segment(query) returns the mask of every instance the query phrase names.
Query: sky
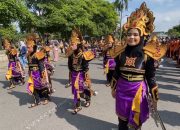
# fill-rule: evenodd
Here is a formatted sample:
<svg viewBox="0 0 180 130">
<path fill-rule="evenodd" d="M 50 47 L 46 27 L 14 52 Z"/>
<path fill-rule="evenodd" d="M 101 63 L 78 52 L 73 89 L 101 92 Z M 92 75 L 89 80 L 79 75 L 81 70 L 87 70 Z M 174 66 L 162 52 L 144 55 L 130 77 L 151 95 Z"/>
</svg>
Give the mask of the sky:
<svg viewBox="0 0 180 130">
<path fill-rule="evenodd" d="M 141 3 L 146 2 L 147 7 L 152 11 L 155 17 L 155 23 L 154 21 L 155 27 L 155 31 L 163 31 L 165 32 L 172 28 L 174 26 L 180 24 L 180 0 L 129 0 L 128 9 L 128 10 L 123 12 L 122 19 L 122 23 L 125 23 L 127 19 L 127 15 L 128 17 L 131 13 L 131 12 L 140 7 Z M 116 0 L 109 0 L 110 2 L 114 2 Z"/>
</svg>

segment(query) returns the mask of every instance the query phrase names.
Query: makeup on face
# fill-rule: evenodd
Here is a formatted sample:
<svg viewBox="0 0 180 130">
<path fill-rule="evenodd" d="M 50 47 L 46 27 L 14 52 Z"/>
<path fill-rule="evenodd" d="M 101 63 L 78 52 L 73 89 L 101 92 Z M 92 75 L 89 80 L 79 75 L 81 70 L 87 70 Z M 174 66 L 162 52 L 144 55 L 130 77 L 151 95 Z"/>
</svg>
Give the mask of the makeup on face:
<svg viewBox="0 0 180 130">
<path fill-rule="evenodd" d="M 139 44 L 140 40 L 140 34 L 138 30 L 139 29 L 130 29 L 127 34 L 127 40 L 126 41 L 129 46 L 134 46 L 138 44 Z"/>
</svg>

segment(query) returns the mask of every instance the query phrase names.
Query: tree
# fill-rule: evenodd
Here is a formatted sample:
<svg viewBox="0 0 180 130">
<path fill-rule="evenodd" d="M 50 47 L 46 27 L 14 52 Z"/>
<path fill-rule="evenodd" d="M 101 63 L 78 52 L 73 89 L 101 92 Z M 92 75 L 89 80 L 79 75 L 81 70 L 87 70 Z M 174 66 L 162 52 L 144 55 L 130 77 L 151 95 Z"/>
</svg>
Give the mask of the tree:
<svg viewBox="0 0 180 130">
<path fill-rule="evenodd" d="M 46 0 L 25 0 L 26 2 L 27 7 L 31 10 L 36 20 L 34 22 L 34 28 L 43 35 L 45 32 L 54 33 L 60 33 L 59 36 L 66 37 L 66 38 L 70 36 L 70 31 L 71 33 L 72 28 L 77 27 L 80 29 L 84 36 L 86 34 L 92 36 L 98 36 L 113 32 L 115 30 L 118 19 L 118 16 L 114 8 L 113 4 L 110 3 L 104 0 L 50 0 L 52 1 Z M 27 24 L 22 24 L 24 29 Z"/>
<path fill-rule="evenodd" d="M 2 2 L 0 2 L 0 24 L 3 24 L 4 27 L 6 27 L 10 25 L 11 25 L 12 22 L 25 20 L 29 19 L 27 20 L 31 19 L 32 15 L 31 14 L 25 5 L 24 0 L 5 0 Z"/>
<path fill-rule="evenodd" d="M 25 4 L 23 0 L 5 0 L 0 2 L 0 23 L 1 27 L 0 32 L 3 38 L 4 37 L 8 37 L 10 39 L 16 39 L 18 35 L 18 34 L 15 27 L 12 24 L 12 23 L 17 22 L 22 22 L 20 21 L 26 22 L 24 21 L 29 21 L 29 23 L 30 23 L 32 15 L 29 11 Z"/>
<path fill-rule="evenodd" d="M 180 23 L 179 25 L 175 26 L 171 29 L 169 29 L 167 33 L 169 36 L 176 37 L 180 37 Z"/>
<path fill-rule="evenodd" d="M 117 12 L 119 12 L 120 20 L 120 36 L 119 34 L 120 38 L 119 36 L 120 42 L 122 38 L 122 26 L 121 28 L 122 24 L 122 17 L 123 11 L 124 9 L 128 9 L 128 0 L 115 0 L 114 5 L 116 9 Z"/>
</svg>

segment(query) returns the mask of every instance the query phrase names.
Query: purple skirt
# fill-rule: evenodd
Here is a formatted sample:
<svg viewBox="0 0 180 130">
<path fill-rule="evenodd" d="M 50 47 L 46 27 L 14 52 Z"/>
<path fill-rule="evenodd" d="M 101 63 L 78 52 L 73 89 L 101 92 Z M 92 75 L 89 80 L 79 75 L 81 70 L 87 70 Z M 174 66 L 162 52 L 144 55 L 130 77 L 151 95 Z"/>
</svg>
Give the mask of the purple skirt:
<svg viewBox="0 0 180 130">
<path fill-rule="evenodd" d="M 146 96 L 147 92 L 147 87 L 144 81 L 132 82 L 130 82 L 124 79 L 120 78 L 119 79 L 116 88 L 116 113 L 120 119 L 128 121 L 129 126 L 133 126 L 133 127 L 137 128 L 140 126 L 148 119 L 149 115 L 149 109 L 147 100 Z"/>
<path fill-rule="evenodd" d="M 9 70 L 11 65 L 12 69 L 12 77 L 21 77 L 21 72 L 17 69 L 16 64 L 16 62 L 9 62 L 8 67 Z"/>
<path fill-rule="evenodd" d="M 46 84 L 42 84 L 41 79 L 41 75 L 39 70 L 35 70 L 37 71 L 31 71 L 31 74 L 28 81 L 27 90 L 28 93 L 33 93 L 34 88 L 37 89 L 41 90 L 42 89 L 48 86 L 44 85 Z"/>
<path fill-rule="evenodd" d="M 6 79 L 9 80 L 12 78 L 13 78 L 15 79 L 12 81 L 17 82 L 20 80 L 16 78 L 22 78 L 22 75 L 20 71 L 17 67 L 16 62 L 9 62 L 8 65 L 8 70 L 6 74 Z"/>
<path fill-rule="evenodd" d="M 79 95 L 81 93 L 84 91 L 84 74 L 85 73 L 81 72 L 72 71 L 71 73 L 71 77 L 72 81 L 71 79 L 72 83 L 72 93 L 74 96 L 74 103 L 76 104 L 78 99 L 80 98 Z"/>
<path fill-rule="evenodd" d="M 114 70 L 116 66 L 116 63 L 114 59 L 112 58 L 104 58 L 103 62 L 104 66 L 104 69 L 107 65 L 108 63 L 109 70 Z"/>
</svg>

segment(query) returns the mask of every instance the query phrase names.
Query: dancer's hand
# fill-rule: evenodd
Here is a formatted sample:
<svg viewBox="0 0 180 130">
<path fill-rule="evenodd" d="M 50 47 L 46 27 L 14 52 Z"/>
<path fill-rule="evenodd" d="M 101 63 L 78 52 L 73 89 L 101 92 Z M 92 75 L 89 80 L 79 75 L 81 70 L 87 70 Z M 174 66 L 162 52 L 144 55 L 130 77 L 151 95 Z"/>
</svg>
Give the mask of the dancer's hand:
<svg viewBox="0 0 180 130">
<path fill-rule="evenodd" d="M 111 92 L 113 98 L 117 97 L 116 96 L 116 92 L 117 91 L 113 90 Z"/>
</svg>

